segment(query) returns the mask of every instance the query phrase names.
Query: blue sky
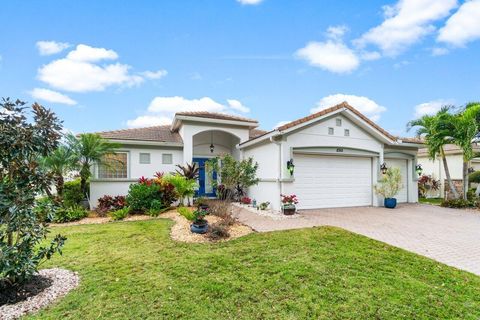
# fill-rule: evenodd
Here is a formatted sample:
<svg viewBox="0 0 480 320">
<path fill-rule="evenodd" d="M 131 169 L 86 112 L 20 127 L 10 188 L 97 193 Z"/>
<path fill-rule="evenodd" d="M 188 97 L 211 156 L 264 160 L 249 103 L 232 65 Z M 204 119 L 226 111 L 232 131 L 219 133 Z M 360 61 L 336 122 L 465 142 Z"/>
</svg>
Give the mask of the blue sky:
<svg viewBox="0 0 480 320">
<path fill-rule="evenodd" d="M 460 105 L 480 98 L 480 0 L 461 1 L 451 0 L 354 1 L 224 0 L 145 1 L 3 1 L 0 16 L 2 23 L 0 35 L 0 94 L 30 102 L 37 101 L 53 109 L 63 120 L 66 128 L 75 132 L 97 131 L 168 123 L 175 111 L 204 110 L 234 113 L 258 119 L 263 129 L 270 129 L 282 122 L 296 119 L 344 99 L 394 134 L 405 135 L 405 123 L 417 115 L 435 111 L 443 103 Z"/>
</svg>

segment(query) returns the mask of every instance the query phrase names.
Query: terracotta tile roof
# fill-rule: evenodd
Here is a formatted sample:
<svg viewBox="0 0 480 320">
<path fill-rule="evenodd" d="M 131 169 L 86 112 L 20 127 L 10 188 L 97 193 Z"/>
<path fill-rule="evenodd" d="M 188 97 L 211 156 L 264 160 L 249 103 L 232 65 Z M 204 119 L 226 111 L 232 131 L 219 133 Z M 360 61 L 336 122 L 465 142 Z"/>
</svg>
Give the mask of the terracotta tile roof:
<svg viewBox="0 0 480 320">
<path fill-rule="evenodd" d="M 424 144 L 424 140 L 422 138 L 412 137 L 397 137 L 397 139 L 407 143 L 409 143 Z"/>
<path fill-rule="evenodd" d="M 339 104 L 310 115 L 291 122 L 277 128 L 280 132 L 285 130 L 314 119 L 344 108 L 349 110 L 380 132 L 395 142 L 397 138 L 393 136 L 372 121 L 357 110 L 351 106 L 347 102 L 343 102 Z"/>
<path fill-rule="evenodd" d="M 193 117 L 206 118 L 224 120 L 241 121 L 254 123 L 258 123 L 258 121 L 256 120 L 238 116 L 220 113 L 218 113 L 199 111 L 201 112 L 177 112 L 176 115 Z"/>
<path fill-rule="evenodd" d="M 263 135 L 267 133 L 268 131 L 263 130 L 259 129 L 251 129 L 249 133 L 249 138 L 252 139 Z"/>
<path fill-rule="evenodd" d="M 445 153 L 450 154 L 462 154 L 463 152 L 459 146 L 452 144 L 448 144 L 443 146 Z M 421 148 L 423 149 L 419 149 L 418 154 L 421 155 L 427 155 L 428 153 L 428 149 L 426 148 Z M 480 152 L 480 146 L 476 146 L 475 144 L 472 145 L 474 152 Z"/>
<path fill-rule="evenodd" d="M 127 129 L 110 131 L 98 132 L 97 133 L 104 138 L 108 139 L 127 140 L 154 141 L 160 142 L 183 143 L 182 139 L 179 133 L 171 131 L 169 125 L 167 126 L 156 126 L 141 128 Z"/>
</svg>

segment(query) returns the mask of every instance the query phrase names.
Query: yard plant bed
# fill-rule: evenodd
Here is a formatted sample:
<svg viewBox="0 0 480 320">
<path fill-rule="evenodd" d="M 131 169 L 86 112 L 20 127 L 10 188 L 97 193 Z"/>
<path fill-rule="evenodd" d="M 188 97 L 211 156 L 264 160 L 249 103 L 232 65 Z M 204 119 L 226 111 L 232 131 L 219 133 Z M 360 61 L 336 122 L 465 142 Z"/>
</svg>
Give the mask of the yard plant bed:
<svg viewBox="0 0 480 320">
<path fill-rule="evenodd" d="M 92 225 L 84 225 L 56 228 L 55 232 L 60 232 L 68 237 L 63 256 L 56 256 L 43 267 L 57 266 L 78 272 L 82 280 L 80 286 L 54 305 L 29 319 L 301 319 L 323 318 L 328 319 L 475 319 L 480 317 L 480 277 L 467 273 L 388 245 L 337 228 L 327 227 L 265 233 L 255 233 L 227 242 L 196 244 L 177 242 L 170 239 L 170 229 L 175 223 L 167 218 L 154 220 Z"/>
</svg>

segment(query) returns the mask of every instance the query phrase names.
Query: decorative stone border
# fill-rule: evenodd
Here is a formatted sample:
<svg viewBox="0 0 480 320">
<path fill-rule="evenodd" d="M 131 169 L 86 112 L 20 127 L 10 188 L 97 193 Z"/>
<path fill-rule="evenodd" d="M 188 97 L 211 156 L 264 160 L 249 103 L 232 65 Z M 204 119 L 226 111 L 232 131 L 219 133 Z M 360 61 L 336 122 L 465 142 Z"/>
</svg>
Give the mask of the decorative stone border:
<svg viewBox="0 0 480 320">
<path fill-rule="evenodd" d="M 300 218 L 304 215 L 297 213 L 293 215 L 285 215 L 278 211 L 272 210 L 274 209 L 262 210 L 258 210 L 258 209 L 251 206 L 239 203 L 232 203 L 233 206 L 246 210 L 247 210 L 258 215 L 268 217 L 272 219 L 273 220 L 280 220 L 295 219 Z"/>
<path fill-rule="evenodd" d="M 79 285 L 80 279 L 77 273 L 68 270 L 56 268 L 44 269 L 39 271 L 39 275 L 47 278 L 52 281 L 51 285 L 40 293 L 34 296 L 28 298 L 15 304 L 9 304 L 0 306 L 0 320 L 10 320 L 17 319 L 27 314 L 39 311 L 41 309 L 51 304 L 61 297 L 65 296 L 70 291 L 77 287 Z"/>
</svg>

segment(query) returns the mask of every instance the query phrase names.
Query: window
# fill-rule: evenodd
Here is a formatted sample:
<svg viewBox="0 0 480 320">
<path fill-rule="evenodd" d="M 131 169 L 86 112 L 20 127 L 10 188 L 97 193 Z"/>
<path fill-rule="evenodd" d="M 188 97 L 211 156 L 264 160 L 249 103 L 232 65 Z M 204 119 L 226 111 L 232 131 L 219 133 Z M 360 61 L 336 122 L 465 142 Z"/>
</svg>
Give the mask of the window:
<svg viewBox="0 0 480 320">
<path fill-rule="evenodd" d="M 124 152 L 119 152 L 117 153 L 108 154 L 103 157 L 103 163 L 98 166 L 98 178 L 115 179 L 127 178 L 128 174 L 127 169 L 127 165 L 128 153 Z"/>
<path fill-rule="evenodd" d="M 173 158 L 172 154 L 162 154 L 162 164 L 172 164 L 173 162 Z"/>
<path fill-rule="evenodd" d="M 348 136 L 346 137 L 350 136 L 350 132 L 349 129 L 345 129 L 344 132 L 344 136 Z"/>
<path fill-rule="evenodd" d="M 150 161 L 150 153 L 140 153 L 139 156 L 139 163 L 142 164 L 148 164 L 152 163 Z"/>
<path fill-rule="evenodd" d="M 342 119 L 337 118 L 336 121 L 336 126 L 341 127 L 342 125 Z"/>
<path fill-rule="evenodd" d="M 334 133 L 334 128 L 329 127 L 328 129 L 328 133 L 329 135 L 333 135 Z"/>
</svg>

